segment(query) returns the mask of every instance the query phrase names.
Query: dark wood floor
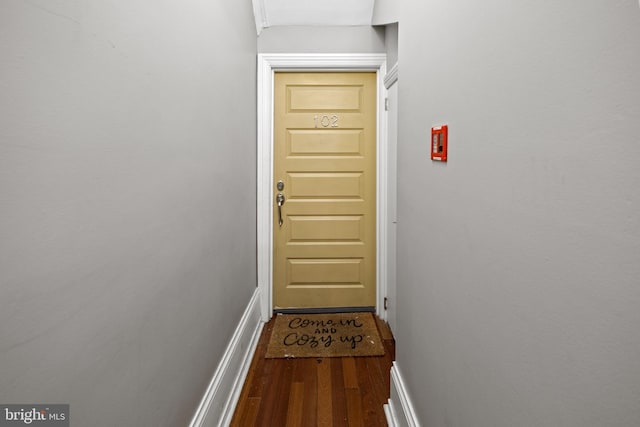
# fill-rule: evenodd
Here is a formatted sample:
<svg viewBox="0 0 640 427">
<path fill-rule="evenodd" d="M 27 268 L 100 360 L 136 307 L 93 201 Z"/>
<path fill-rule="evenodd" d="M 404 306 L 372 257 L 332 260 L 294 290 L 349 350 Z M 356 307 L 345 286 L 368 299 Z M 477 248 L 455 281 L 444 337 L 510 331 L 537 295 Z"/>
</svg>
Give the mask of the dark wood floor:
<svg viewBox="0 0 640 427">
<path fill-rule="evenodd" d="M 389 397 L 390 369 L 395 356 L 395 341 L 386 323 L 378 319 L 377 323 L 385 350 L 385 356 L 367 357 L 273 359 L 265 359 L 266 348 L 274 324 L 275 316 L 264 328 L 232 421 L 231 427 L 249 427 L 253 426 L 278 427 L 318 426 L 323 427 L 355 426 L 370 427 L 387 425 L 383 407 Z"/>
</svg>

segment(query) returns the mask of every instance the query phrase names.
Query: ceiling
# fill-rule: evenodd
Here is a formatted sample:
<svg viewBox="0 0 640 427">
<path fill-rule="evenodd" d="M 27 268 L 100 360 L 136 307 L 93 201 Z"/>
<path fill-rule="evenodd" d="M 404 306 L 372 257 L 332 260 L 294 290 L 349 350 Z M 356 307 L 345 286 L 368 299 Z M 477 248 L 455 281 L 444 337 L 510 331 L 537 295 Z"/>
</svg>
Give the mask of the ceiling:
<svg viewBox="0 0 640 427">
<path fill-rule="evenodd" d="M 264 28 L 273 26 L 294 25 L 371 25 L 375 0 L 252 0 L 258 33 Z"/>
</svg>

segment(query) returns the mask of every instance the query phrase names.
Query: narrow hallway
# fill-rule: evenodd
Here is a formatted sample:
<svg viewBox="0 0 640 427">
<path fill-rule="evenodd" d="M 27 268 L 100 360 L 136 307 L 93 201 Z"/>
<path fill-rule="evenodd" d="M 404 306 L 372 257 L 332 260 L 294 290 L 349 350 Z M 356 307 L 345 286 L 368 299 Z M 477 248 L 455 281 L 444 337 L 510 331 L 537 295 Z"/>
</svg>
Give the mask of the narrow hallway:
<svg viewBox="0 0 640 427">
<path fill-rule="evenodd" d="M 294 0 L 200 1 L 6 0 L 0 8 L 0 425 L 19 427 L 22 416 L 63 406 L 67 427 L 223 427 L 234 426 L 332 425 L 456 427 L 640 427 L 640 4 L 639 0 L 540 1 L 410 0 L 306 1 Z M 274 271 L 292 285 L 291 289 L 357 290 L 368 279 L 376 301 L 336 306 L 374 307 L 391 326 L 384 358 L 262 359 L 271 325 L 266 322 L 274 305 Z M 326 83 L 327 92 L 293 81 L 281 92 L 276 130 L 275 74 L 375 73 L 375 95 L 346 80 Z M 447 126 L 447 161 L 433 157 L 432 129 Z M 327 93 L 342 101 L 326 103 Z"/>
<path fill-rule="evenodd" d="M 387 425 L 383 407 L 389 397 L 390 383 L 389 373 L 395 356 L 395 342 L 389 326 L 383 321 L 376 318 L 385 351 L 385 356 L 357 357 L 266 359 L 265 354 L 275 321 L 275 316 L 264 327 L 231 424 L 232 427 L 272 426 L 356 426 L 371 427 Z"/>
</svg>

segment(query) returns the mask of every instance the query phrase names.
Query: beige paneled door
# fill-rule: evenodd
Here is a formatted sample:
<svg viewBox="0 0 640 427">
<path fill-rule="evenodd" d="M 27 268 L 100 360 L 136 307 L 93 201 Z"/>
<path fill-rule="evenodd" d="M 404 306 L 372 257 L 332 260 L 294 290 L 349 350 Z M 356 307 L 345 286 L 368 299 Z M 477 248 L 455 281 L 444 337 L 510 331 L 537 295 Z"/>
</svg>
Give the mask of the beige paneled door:
<svg viewBox="0 0 640 427">
<path fill-rule="evenodd" d="M 274 154 L 273 295 L 275 308 L 374 307 L 376 299 L 376 73 L 297 73 L 281 72 L 274 75 Z"/>
</svg>

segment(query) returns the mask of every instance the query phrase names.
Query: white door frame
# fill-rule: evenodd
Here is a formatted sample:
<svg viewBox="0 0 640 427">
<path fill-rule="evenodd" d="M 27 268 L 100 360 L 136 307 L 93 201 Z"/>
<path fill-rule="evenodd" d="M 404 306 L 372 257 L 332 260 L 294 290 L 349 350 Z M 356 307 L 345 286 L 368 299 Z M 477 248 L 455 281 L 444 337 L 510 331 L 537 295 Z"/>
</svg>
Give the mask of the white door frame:
<svg viewBox="0 0 640 427">
<path fill-rule="evenodd" d="M 376 269 L 376 311 L 379 317 L 386 320 L 384 301 L 387 291 L 387 261 L 388 255 L 387 210 L 388 173 L 387 169 L 388 149 L 387 142 L 386 117 L 384 105 L 386 94 L 384 79 L 386 72 L 386 54 L 259 54 L 257 68 L 257 108 L 257 270 L 262 320 L 266 322 L 272 317 L 273 306 L 272 297 L 273 259 L 272 255 L 273 241 L 273 214 L 272 203 L 274 195 L 273 176 L 273 81 L 275 71 L 372 71 L 377 73 L 377 155 L 376 180 L 377 184 L 376 217 L 377 222 Z"/>
</svg>

